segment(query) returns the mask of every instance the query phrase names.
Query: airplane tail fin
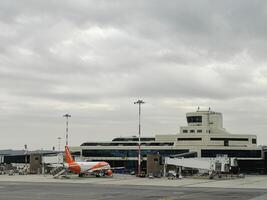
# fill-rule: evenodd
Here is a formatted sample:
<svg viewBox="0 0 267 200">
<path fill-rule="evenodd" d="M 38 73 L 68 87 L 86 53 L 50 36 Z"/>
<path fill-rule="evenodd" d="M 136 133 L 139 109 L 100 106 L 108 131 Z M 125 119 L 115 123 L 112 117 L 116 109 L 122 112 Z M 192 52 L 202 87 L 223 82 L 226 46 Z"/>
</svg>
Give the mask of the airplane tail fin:
<svg viewBox="0 0 267 200">
<path fill-rule="evenodd" d="M 67 146 L 65 146 L 65 151 L 66 161 L 69 165 L 69 163 L 74 163 L 75 162 L 72 156 L 71 155 L 70 150 L 69 152 L 69 147 Z"/>
</svg>

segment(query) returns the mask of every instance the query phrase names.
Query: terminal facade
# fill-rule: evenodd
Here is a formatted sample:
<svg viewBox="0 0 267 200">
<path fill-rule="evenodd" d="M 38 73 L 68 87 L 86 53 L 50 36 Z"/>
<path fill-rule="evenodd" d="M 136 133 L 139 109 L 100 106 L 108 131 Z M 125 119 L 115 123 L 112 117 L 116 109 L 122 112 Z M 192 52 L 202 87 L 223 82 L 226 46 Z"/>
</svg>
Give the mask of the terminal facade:
<svg viewBox="0 0 267 200">
<path fill-rule="evenodd" d="M 209 157 L 215 157 L 218 155 L 226 155 L 229 157 L 236 157 L 241 170 L 248 171 L 257 171 L 262 172 L 265 170 L 264 159 L 264 153 L 262 147 L 257 146 L 257 135 L 231 134 L 223 127 L 223 120 L 222 113 L 216 112 L 210 110 L 206 111 L 197 110 L 196 112 L 191 112 L 186 114 L 187 126 L 180 127 L 180 133 L 171 135 L 155 135 L 155 137 L 145 137 L 141 138 L 141 147 L 142 165 L 144 169 L 146 166 L 147 155 L 156 154 L 160 155 L 162 158 L 175 155 L 187 153 L 194 153 L 195 156 L 200 158 Z M 110 142 L 86 142 L 77 147 L 71 147 L 72 153 L 83 158 L 84 159 L 97 161 L 101 160 L 109 162 L 111 166 L 115 167 L 119 166 L 123 166 L 127 169 L 132 170 L 136 170 L 138 153 L 138 137 L 121 137 L 119 138 L 115 138 Z"/>
</svg>

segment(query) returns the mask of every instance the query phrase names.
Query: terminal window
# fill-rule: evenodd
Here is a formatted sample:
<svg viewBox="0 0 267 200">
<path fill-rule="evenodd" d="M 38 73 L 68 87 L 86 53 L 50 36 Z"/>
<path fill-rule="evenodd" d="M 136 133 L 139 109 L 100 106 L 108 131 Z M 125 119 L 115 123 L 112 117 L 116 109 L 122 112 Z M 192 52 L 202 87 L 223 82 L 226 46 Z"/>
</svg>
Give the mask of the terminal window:
<svg viewBox="0 0 267 200">
<path fill-rule="evenodd" d="M 213 150 L 209 149 L 210 150 L 204 149 L 206 150 L 201 150 L 201 157 L 215 157 L 220 154 L 227 154 L 229 158 L 230 157 L 234 157 L 249 158 L 260 158 L 261 156 L 261 150 L 223 150 L 225 149 L 220 150 L 216 149 Z"/>
<path fill-rule="evenodd" d="M 226 141 L 224 140 L 233 141 L 248 141 L 248 138 L 210 138 L 210 140 L 215 141 Z"/>
<path fill-rule="evenodd" d="M 138 155 L 138 153 L 136 149 L 108 149 L 98 150 L 94 149 L 91 150 L 87 149 L 83 149 L 82 152 L 82 156 L 87 157 L 119 157 L 123 158 L 132 157 L 137 157 Z M 163 156 L 167 156 L 174 155 L 184 153 L 186 153 L 190 151 L 187 149 L 168 150 L 161 150 L 163 149 L 157 150 L 152 149 L 148 149 L 146 150 L 141 150 L 141 155 L 142 157 L 146 157 L 149 154 L 159 154 Z"/>
</svg>

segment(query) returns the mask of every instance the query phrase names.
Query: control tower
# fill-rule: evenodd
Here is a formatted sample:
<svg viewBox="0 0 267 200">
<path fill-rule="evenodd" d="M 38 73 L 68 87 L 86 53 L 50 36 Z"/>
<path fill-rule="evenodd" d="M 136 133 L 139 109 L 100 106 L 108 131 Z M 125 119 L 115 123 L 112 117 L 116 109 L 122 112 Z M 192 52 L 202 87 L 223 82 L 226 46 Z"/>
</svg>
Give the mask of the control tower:
<svg viewBox="0 0 267 200">
<path fill-rule="evenodd" d="M 223 126 L 223 118 L 222 113 L 211 111 L 210 109 L 207 111 L 200 111 L 199 109 L 195 112 L 190 112 L 186 114 L 187 126 L 180 126 L 180 132 L 177 136 L 177 140 L 175 144 L 177 146 L 191 146 L 197 148 L 205 146 L 207 148 L 223 148 L 227 147 L 236 148 L 244 148 L 253 147 L 253 148 L 257 147 L 257 139 L 256 135 L 249 134 L 232 134 L 227 131 Z"/>
<path fill-rule="evenodd" d="M 180 127 L 180 133 L 198 133 L 217 134 L 227 134 L 226 130 L 223 127 L 223 120 L 222 113 L 211 111 L 210 110 L 206 111 L 201 111 L 197 110 L 199 111 L 187 113 L 186 116 L 188 126 L 184 126 Z"/>
</svg>

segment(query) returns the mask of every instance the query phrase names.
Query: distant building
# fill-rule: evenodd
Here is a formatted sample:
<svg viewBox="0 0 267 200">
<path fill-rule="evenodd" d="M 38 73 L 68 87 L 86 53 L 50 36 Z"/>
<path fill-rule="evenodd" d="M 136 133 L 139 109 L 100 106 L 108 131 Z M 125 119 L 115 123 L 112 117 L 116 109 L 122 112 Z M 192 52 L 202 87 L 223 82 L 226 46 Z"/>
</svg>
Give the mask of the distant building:
<svg viewBox="0 0 267 200">
<path fill-rule="evenodd" d="M 262 163 L 257 165 L 257 170 L 261 170 L 263 161 L 262 148 L 257 146 L 257 139 L 256 135 L 231 134 L 223 128 L 223 118 L 221 113 L 210 111 L 198 111 L 194 112 L 186 113 L 187 124 L 189 125 L 180 127 L 180 133 L 171 135 L 157 135 L 154 137 L 145 137 L 141 138 L 141 153 L 143 161 L 142 165 L 145 169 L 146 163 L 146 158 L 148 154 L 157 154 L 162 156 L 162 157 L 190 152 L 194 152 L 197 157 L 215 157 L 220 154 L 228 155 L 228 157 L 234 157 L 238 158 L 239 163 L 244 169 L 252 161 Z M 138 137 L 121 137 L 119 138 L 115 138 L 110 142 L 86 142 L 77 147 L 71 147 L 71 151 L 75 154 L 80 156 L 85 159 L 90 160 L 103 160 L 108 162 L 113 166 L 124 166 L 128 169 L 135 170 L 137 165 L 138 143 Z"/>
<path fill-rule="evenodd" d="M 55 151 L 45 150 L 28 151 L 22 150 L 13 150 L 9 149 L 7 150 L 0 150 L 0 163 L 10 164 L 13 163 L 30 163 L 30 156 L 33 155 L 41 155 L 39 156 L 47 155 L 51 155 L 59 153 Z"/>
</svg>

